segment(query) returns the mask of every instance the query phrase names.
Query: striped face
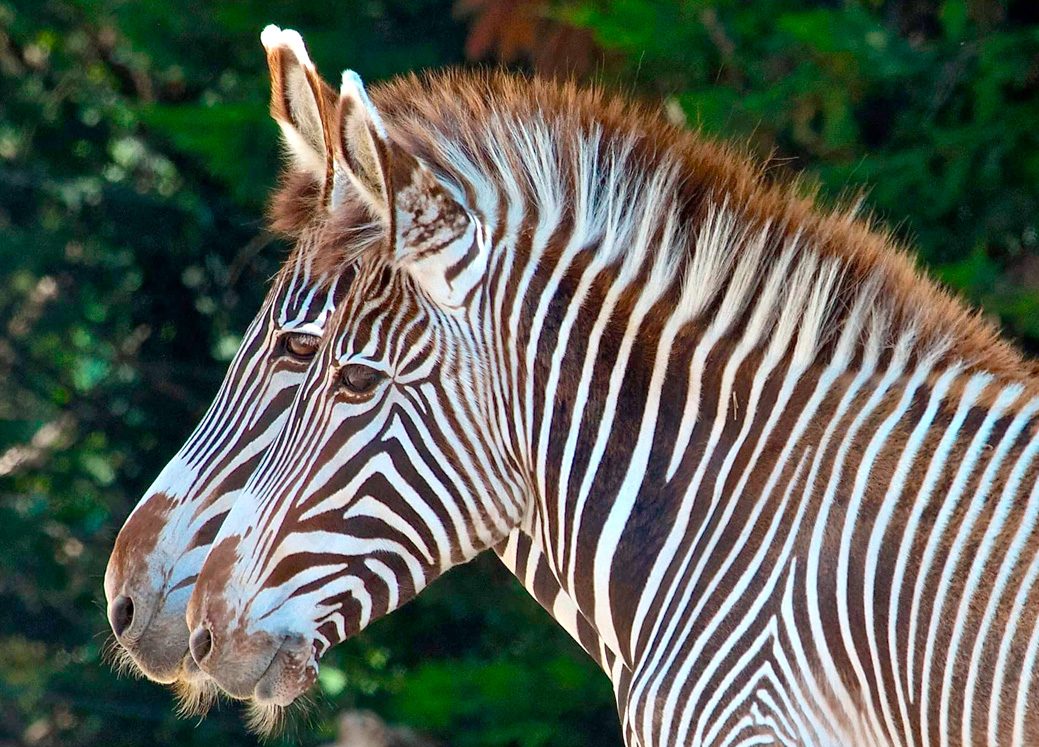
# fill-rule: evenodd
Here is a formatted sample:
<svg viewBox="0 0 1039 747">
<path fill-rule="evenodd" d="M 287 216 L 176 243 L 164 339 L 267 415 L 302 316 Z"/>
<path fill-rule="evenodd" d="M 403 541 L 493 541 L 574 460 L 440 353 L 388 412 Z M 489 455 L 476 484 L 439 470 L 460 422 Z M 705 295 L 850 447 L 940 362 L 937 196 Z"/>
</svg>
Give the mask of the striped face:
<svg viewBox="0 0 1039 747">
<path fill-rule="evenodd" d="M 481 347 L 465 318 L 441 311 L 411 274 L 380 259 L 362 260 L 356 279 L 337 312 L 280 433 L 228 515 L 202 571 L 188 611 L 192 652 L 200 666 L 232 695 L 284 706 L 314 681 L 317 659 L 326 650 L 407 601 L 447 568 L 467 560 L 504 538 L 519 521 L 519 490 L 514 471 L 495 445 L 501 441 L 488 425 L 489 389 L 480 361 Z"/>
<path fill-rule="evenodd" d="M 313 682 L 321 653 L 414 596 L 443 571 L 502 541 L 520 522 L 525 484 L 518 464 L 507 449 L 507 396 L 493 376 L 489 324 L 483 324 L 489 232 L 479 219 L 454 199 L 426 167 L 390 139 L 355 75 L 346 74 L 337 113 L 336 175 L 349 175 L 353 199 L 373 215 L 381 231 L 366 249 L 345 255 L 357 274 L 337 309 L 281 429 L 231 510 L 200 573 L 187 612 L 192 658 L 229 694 L 271 707 L 289 704 Z M 348 193 L 335 184 L 332 195 Z"/>
<path fill-rule="evenodd" d="M 211 407 L 190 438 L 159 475 L 119 532 L 106 572 L 105 585 L 110 623 L 119 643 L 139 670 L 151 679 L 162 682 L 198 679 L 199 673 L 188 655 L 188 631 L 184 623 L 185 608 L 196 578 L 212 542 L 246 480 L 279 430 L 332 312 L 335 294 L 350 281 L 346 276 L 330 284 L 327 278 L 315 278 L 301 252 L 285 266 L 249 328 Z"/>
</svg>

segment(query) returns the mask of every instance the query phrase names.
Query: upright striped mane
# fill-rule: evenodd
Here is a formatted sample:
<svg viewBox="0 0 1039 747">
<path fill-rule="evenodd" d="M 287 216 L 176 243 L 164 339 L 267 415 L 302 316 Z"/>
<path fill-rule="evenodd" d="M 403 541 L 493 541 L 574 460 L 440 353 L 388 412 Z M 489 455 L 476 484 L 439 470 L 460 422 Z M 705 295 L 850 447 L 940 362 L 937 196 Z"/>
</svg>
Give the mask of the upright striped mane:
<svg viewBox="0 0 1039 747">
<path fill-rule="evenodd" d="M 813 336 L 802 331 L 799 340 L 815 355 L 824 351 L 833 331 L 868 293 L 873 327 L 890 343 L 912 336 L 914 350 L 948 357 L 1007 378 L 1028 378 L 1028 370 L 1019 353 L 999 337 L 997 328 L 920 273 L 891 235 L 848 211 L 826 209 L 789 183 L 778 183 L 738 151 L 668 123 L 659 113 L 597 90 L 495 73 L 455 72 L 399 78 L 370 91 L 395 141 L 425 162 L 460 202 L 487 215 L 536 203 L 538 216 L 508 215 L 505 223 L 518 232 L 548 229 L 562 220 L 584 226 L 587 247 L 599 253 L 594 260 L 657 285 L 659 297 L 684 306 L 691 319 L 706 313 L 756 314 L 764 327 L 816 324 Z M 318 271 L 332 271 L 382 238 L 378 226 L 366 218 L 363 206 L 346 202 L 311 235 Z M 294 234 L 311 222 L 319 186 L 302 174 L 290 174 L 273 202 L 273 227 Z M 756 294 L 771 292 L 771 310 L 749 302 Z"/>
</svg>

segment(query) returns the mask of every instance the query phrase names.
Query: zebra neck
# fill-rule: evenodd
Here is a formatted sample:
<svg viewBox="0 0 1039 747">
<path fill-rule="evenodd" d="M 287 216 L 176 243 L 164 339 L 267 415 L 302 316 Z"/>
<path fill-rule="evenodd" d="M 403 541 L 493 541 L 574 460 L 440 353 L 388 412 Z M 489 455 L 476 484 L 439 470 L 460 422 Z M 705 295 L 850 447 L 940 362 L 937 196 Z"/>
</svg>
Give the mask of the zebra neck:
<svg viewBox="0 0 1039 747">
<path fill-rule="evenodd" d="M 925 567 L 919 591 L 935 595 L 960 530 L 1005 533 L 1006 518 L 1032 526 L 1031 477 L 1009 478 L 1032 469 L 1033 386 L 1012 383 L 1027 369 L 992 329 L 921 276 L 881 237 L 834 218 L 808 220 L 794 213 L 775 216 L 724 197 L 677 201 L 674 173 L 649 171 L 618 156 L 599 169 L 591 149 L 569 179 L 555 180 L 552 158 L 517 159 L 545 166 L 544 177 L 531 180 L 537 209 L 529 209 L 524 183 L 497 177 L 479 213 L 497 218 L 483 301 L 495 410 L 509 457 L 525 479 L 530 501 L 523 529 L 544 554 L 537 575 L 519 578 L 550 612 L 589 624 L 596 645 L 614 654 L 631 679 L 631 693 L 618 698 L 636 713 L 655 713 L 663 682 L 678 682 L 692 704 L 724 666 L 710 652 L 733 650 L 736 634 L 772 646 L 782 634 L 799 645 L 791 676 L 821 710 L 836 702 L 844 712 L 824 733 L 846 733 L 871 706 L 868 689 L 895 680 L 909 703 L 923 696 L 923 651 L 942 652 L 939 635 L 923 634 L 911 678 L 877 669 L 876 639 L 909 662 L 908 618 L 918 619 L 913 635 L 939 624 L 949 605 L 901 610 L 903 596 L 876 600 L 904 587 L 906 575 Z M 537 590 L 539 576 L 559 585 L 550 597 Z M 920 546 L 932 548 L 928 566 L 914 557 Z"/>
<path fill-rule="evenodd" d="M 652 355 L 653 339 L 644 336 L 623 367 L 596 362 L 604 377 L 619 370 L 616 393 L 585 403 L 582 417 L 566 402 L 554 415 L 559 427 L 547 446 L 549 468 L 528 530 L 538 539 L 553 577 L 606 649 L 617 653 L 633 675 L 632 708 L 643 708 L 659 677 L 687 681 L 690 666 L 707 676 L 709 652 L 730 650 L 733 630 L 743 635 L 770 616 L 787 615 L 788 635 L 812 637 L 798 645 L 807 663 L 799 675 L 815 689 L 820 704 L 838 702 L 844 710 L 833 729 L 858 720 L 879 688 L 891 704 L 892 719 L 920 724 L 923 703 L 954 696 L 932 691 L 936 673 L 955 666 L 964 687 L 980 688 L 979 696 L 1000 692 L 995 677 L 1030 677 L 1039 647 L 1035 615 L 1023 611 L 1039 572 L 1037 402 L 1021 386 L 958 366 L 936 367 L 939 357 L 867 345 L 857 356 L 799 368 L 789 360 L 770 364 L 758 353 L 741 353 L 738 340 L 715 341 L 705 354 L 695 334 L 681 346 L 687 355 Z M 632 371 L 630 360 L 662 360 L 665 371 L 655 392 L 656 371 Z M 997 623 L 1008 636 L 1004 645 L 986 648 L 982 641 Z M 560 460 L 573 433 L 582 447 Z M 954 651 L 973 655 L 953 664 Z"/>
<path fill-rule="evenodd" d="M 1020 615 L 1020 605 L 1032 592 L 1039 566 L 1039 544 L 1035 537 L 1039 507 L 1036 423 L 1039 404 L 1018 385 L 955 367 L 941 371 L 918 371 L 897 379 L 874 381 L 852 400 L 843 421 L 812 452 L 803 449 L 803 486 L 794 485 L 797 513 L 786 512 L 797 524 L 787 564 L 799 563 L 788 605 L 807 620 L 822 678 L 846 718 L 864 714 L 861 726 L 878 744 L 910 733 L 961 732 L 963 742 L 997 742 L 994 730 L 1014 707 L 988 709 L 990 699 L 1018 689 L 1005 686 L 1023 675 L 1029 681 L 1035 662 L 1034 642 L 1030 660 L 1025 653 L 1037 631 L 1035 615 Z M 803 582 L 803 597 L 793 590 Z"/>
<path fill-rule="evenodd" d="M 604 646 L 594 629 L 577 607 L 573 600 L 561 587 L 539 546 L 529 534 L 517 529 L 513 531 L 505 541 L 495 548 L 498 557 L 531 596 L 574 640 L 607 674 L 611 674 L 618 657 Z"/>
<path fill-rule="evenodd" d="M 750 641 L 801 692 L 823 735 L 876 735 L 853 743 L 891 742 L 882 735 L 929 728 L 927 709 L 955 699 L 956 686 L 983 698 L 999 691 L 999 678 L 1030 678 L 1039 645 L 1034 616 L 1025 613 L 1039 570 L 1035 453 L 1036 406 L 1029 383 L 1018 383 L 1004 370 L 989 374 L 975 357 L 960 358 L 956 335 L 923 327 L 886 304 L 883 281 L 850 278 L 838 265 L 792 251 L 769 264 L 739 260 L 717 296 L 693 305 L 679 288 L 638 282 L 658 265 L 612 273 L 574 255 L 569 269 L 545 269 L 525 285 L 503 270 L 515 323 L 500 325 L 515 336 L 501 343 L 518 460 L 530 466 L 531 506 L 523 528 L 534 540 L 574 619 L 590 625 L 593 642 L 616 657 L 610 670 L 626 722 L 641 734 L 679 701 L 688 714 L 707 707 L 713 681 L 737 682 L 743 674 L 721 655 Z M 980 643 L 998 623 L 1008 635 L 1006 646 Z M 1010 705 L 977 719 L 997 731 Z M 953 689 L 936 675 L 958 670 Z M 981 579 L 1000 579 L 992 596 Z M 952 661 L 953 652 L 970 654 L 965 665 Z"/>
<path fill-rule="evenodd" d="M 495 551 L 505 567 L 515 576 L 528 592 L 595 662 L 609 676 L 622 719 L 626 710 L 627 693 L 631 682 L 631 672 L 617 652 L 607 648 L 592 625 L 578 608 L 573 598 L 561 586 L 550 566 L 538 542 L 529 534 L 518 529 L 512 532 L 506 540 L 496 547 Z M 626 738 L 626 744 L 637 744 L 632 740 Z M 625 724 L 626 736 L 631 734 Z"/>
</svg>

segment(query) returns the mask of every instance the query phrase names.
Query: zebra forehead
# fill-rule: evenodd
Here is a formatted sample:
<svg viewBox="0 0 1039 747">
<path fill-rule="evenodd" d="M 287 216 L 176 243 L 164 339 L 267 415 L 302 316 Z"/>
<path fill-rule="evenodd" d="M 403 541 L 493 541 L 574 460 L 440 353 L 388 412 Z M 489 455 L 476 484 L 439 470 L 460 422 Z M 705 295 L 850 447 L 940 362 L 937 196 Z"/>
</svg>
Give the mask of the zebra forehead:
<svg viewBox="0 0 1039 747">
<path fill-rule="evenodd" d="M 326 289 L 343 270 L 358 259 L 388 246 L 384 229 L 371 215 L 365 205 L 354 195 L 346 195 L 331 215 L 320 204 L 320 184 L 307 172 L 291 170 L 282 175 L 280 187 L 273 194 L 268 206 L 268 225 L 272 232 L 294 243 L 294 249 L 279 271 L 278 280 L 286 279 L 300 263 L 310 265 L 318 289 Z"/>
</svg>

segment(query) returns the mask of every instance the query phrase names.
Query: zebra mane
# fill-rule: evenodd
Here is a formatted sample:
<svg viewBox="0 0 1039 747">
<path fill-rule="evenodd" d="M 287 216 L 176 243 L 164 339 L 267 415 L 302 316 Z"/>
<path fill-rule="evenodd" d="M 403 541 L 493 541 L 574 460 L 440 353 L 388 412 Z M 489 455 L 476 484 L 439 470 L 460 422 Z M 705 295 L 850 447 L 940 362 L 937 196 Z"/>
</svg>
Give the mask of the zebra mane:
<svg viewBox="0 0 1039 747">
<path fill-rule="evenodd" d="M 453 71 L 394 79 L 369 91 L 395 141 L 427 164 L 454 198 L 516 234 L 529 232 L 547 242 L 561 223 L 583 232 L 593 261 L 626 276 L 662 308 L 693 321 L 701 317 L 730 330 L 741 322 L 772 349 L 788 343 L 795 356 L 808 360 L 841 350 L 849 356 L 870 337 L 883 350 L 909 346 L 911 357 L 984 370 L 1005 378 L 1029 379 L 1035 370 L 992 324 L 921 272 L 890 233 L 848 209 L 826 209 L 796 181 L 781 181 L 732 146 L 719 144 L 668 122 L 661 113 L 598 90 L 493 72 Z M 272 227 L 295 237 L 307 233 L 318 271 L 334 270 L 384 241 L 380 230 L 360 205 L 347 204 L 330 216 L 315 218 L 319 186 L 300 172 L 290 172 L 273 200 Z M 840 346 L 835 331 L 856 325 L 854 347 Z"/>
</svg>

